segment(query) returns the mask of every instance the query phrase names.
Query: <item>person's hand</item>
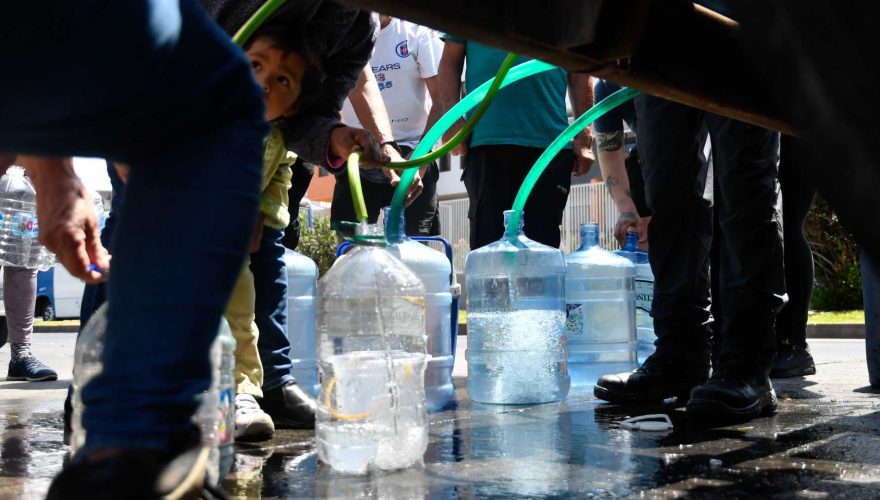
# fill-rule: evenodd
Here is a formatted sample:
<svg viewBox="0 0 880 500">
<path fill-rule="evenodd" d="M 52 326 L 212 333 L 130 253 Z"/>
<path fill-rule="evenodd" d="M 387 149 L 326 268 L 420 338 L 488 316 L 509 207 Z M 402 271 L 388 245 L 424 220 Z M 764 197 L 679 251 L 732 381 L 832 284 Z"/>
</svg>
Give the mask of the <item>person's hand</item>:
<svg viewBox="0 0 880 500">
<path fill-rule="evenodd" d="M 110 255 L 100 242 L 100 230 L 94 206 L 89 193 L 74 172 L 71 158 L 24 157 L 20 159 L 34 185 L 36 192 L 39 227 L 39 242 L 55 254 L 59 262 L 74 276 L 92 284 L 107 280 L 110 264 Z M 89 269 L 91 263 L 105 272 L 101 273 Z"/>
<path fill-rule="evenodd" d="M 357 151 L 361 151 L 362 155 L 359 162 L 359 166 L 363 168 L 379 168 L 387 164 L 391 161 L 389 157 L 383 153 L 378 141 L 371 133 L 363 129 L 342 126 L 332 130 L 330 136 L 330 153 L 340 158 L 347 159 L 350 154 Z"/>
<path fill-rule="evenodd" d="M 424 187 L 422 179 L 423 169 L 421 169 L 416 174 L 406 193 L 406 197 L 404 203 L 407 208 L 423 191 Z M 389 170 L 391 182 L 391 185 L 396 188 L 400 182 L 400 177 L 397 171 Z"/>
<path fill-rule="evenodd" d="M 458 119 L 443 135 L 443 144 L 447 142 L 464 127 L 465 123 L 464 119 Z M 467 142 L 467 138 L 466 138 L 451 150 L 451 154 L 455 156 L 466 156 L 468 149 Z"/>
<path fill-rule="evenodd" d="M 619 216 L 614 229 L 614 235 L 621 247 L 625 246 L 627 232 L 631 229 L 638 231 L 639 237 L 639 249 L 647 250 L 647 226 L 634 210 L 632 211 L 622 211 Z"/>
<path fill-rule="evenodd" d="M 576 176 L 583 176 L 587 174 L 591 168 L 595 160 L 593 152 L 591 148 L 591 137 L 589 129 L 580 132 L 574 137 L 572 146 L 575 159 L 572 168 L 572 173 Z"/>
</svg>

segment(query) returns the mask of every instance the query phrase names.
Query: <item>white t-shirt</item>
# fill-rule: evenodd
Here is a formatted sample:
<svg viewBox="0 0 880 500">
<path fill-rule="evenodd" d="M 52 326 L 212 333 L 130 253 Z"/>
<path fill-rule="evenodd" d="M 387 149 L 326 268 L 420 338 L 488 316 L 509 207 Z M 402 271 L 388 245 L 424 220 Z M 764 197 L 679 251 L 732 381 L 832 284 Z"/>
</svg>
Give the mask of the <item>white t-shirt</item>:
<svg viewBox="0 0 880 500">
<path fill-rule="evenodd" d="M 423 133 L 432 102 L 425 83 L 423 79 L 436 76 L 443 47 L 443 43 L 436 32 L 428 28 L 405 21 L 394 18 L 388 25 L 380 30 L 370 62 L 391 122 L 393 136 L 397 144 L 414 147 Z M 346 123 L 357 127 L 361 126 L 350 103 L 347 98 L 343 108 L 343 118 Z"/>
</svg>

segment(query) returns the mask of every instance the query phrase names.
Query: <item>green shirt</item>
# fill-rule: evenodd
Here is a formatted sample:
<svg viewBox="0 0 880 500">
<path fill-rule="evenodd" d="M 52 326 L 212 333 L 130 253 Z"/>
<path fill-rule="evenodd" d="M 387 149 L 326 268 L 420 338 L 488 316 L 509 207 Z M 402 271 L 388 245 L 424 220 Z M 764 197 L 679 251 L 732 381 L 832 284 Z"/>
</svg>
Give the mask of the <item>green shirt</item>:
<svg viewBox="0 0 880 500">
<path fill-rule="evenodd" d="M 545 149 L 568 125 L 565 100 L 568 84 L 566 70 L 554 69 L 523 79 L 500 90 L 470 137 L 469 146 L 494 145 L 515 145 Z M 496 75 L 507 53 L 501 50 L 445 34 L 442 39 L 464 44 L 466 49 L 465 91 L 469 93 Z M 514 65 L 528 61 L 528 58 L 518 57 Z"/>
</svg>

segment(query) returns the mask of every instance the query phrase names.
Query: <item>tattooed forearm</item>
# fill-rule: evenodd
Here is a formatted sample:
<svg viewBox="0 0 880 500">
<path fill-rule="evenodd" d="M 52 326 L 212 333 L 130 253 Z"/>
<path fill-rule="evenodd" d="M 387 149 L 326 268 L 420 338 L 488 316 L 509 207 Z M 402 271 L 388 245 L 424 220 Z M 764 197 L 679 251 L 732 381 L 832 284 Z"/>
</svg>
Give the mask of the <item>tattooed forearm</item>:
<svg viewBox="0 0 880 500">
<path fill-rule="evenodd" d="M 605 186 L 609 195 L 613 195 L 613 189 L 620 184 L 619 178 L 615 176 L 611 175 L 605 179 Z"/>
<path fill-rule="evenodd" d="M 594 133 L 597 145 L 599 151 L 607 152 L 619 150 L 623 145 L 624 134 L 622 130 L 607 133 L 599 132 Z"/>
</svg>

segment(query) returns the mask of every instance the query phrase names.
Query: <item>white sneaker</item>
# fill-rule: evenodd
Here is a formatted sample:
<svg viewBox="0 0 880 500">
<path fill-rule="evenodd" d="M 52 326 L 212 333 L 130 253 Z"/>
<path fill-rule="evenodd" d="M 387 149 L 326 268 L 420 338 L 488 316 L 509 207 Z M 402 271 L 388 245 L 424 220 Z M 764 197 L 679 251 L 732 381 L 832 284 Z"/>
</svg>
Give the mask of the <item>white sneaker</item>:
<svg viewBox="0 0 880 500">
<path fill-rule="evenodd" d="M 262 410 L 252 395 L 248 394 L 236 394 L 235 399 L 235 440 L 243 442 L 265 441 L 273 437 L 275 428 L 271 417 Z"/>
</svg>

